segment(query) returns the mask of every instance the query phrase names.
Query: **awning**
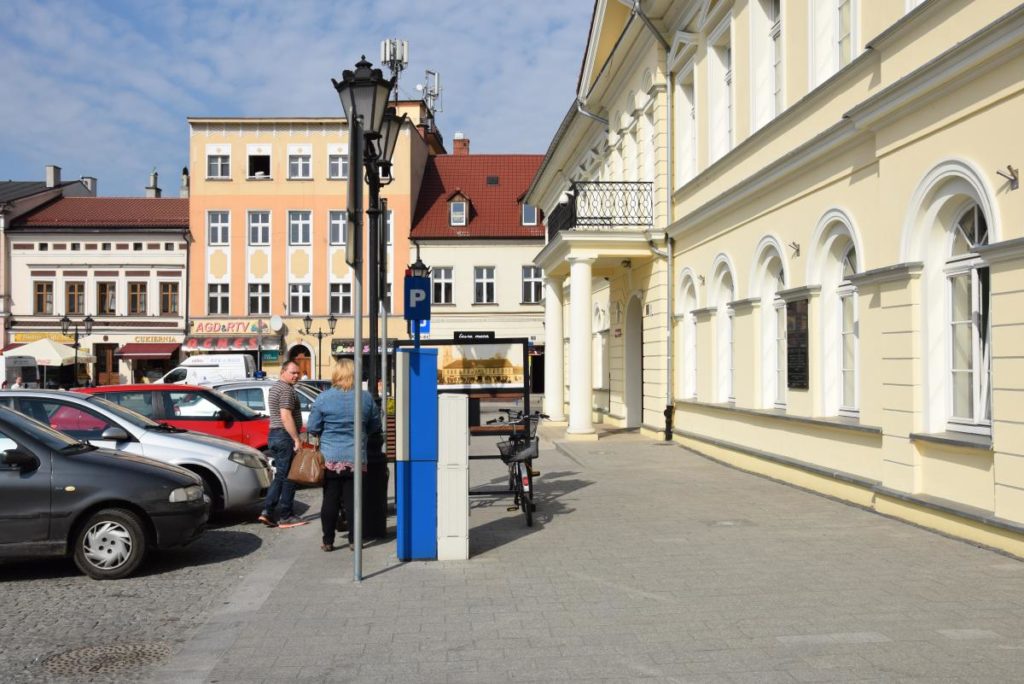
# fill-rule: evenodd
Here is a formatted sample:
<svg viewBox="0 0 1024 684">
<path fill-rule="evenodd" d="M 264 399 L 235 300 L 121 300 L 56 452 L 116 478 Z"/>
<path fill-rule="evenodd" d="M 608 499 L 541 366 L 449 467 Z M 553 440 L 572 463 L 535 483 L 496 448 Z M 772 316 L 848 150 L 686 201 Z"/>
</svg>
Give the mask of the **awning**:
<svg viewBox="0 0 1024 684">
<path fill-rule="evenodd" d="M 6 353 L 12 350 L 23 346 L 26 343 L 18 342 L 14 342 L 16 343 L 11 343 L 7 345 L 0 350 L 0 354 Z"/>
<path fill-rule="evenodd" d="M 184 347 L 186 352 L 217 352 L 240 351 L 255 351 L 261 346 L 263 350 L 279 350 L 281 345 L 281 337 L 264 335 L 260 345 L 258 336 L 233 337 L 229 336 L 196 336 L 188 338 L 185 342 Z"/>
<path fill-rule="evenodd" d="M 173 358 L 177 354 L 180 344 L 174 343 L 126 343 L 120 349 L 115 352 L 115 356 L 128 360 L 167 360 Z"/>
</svg>

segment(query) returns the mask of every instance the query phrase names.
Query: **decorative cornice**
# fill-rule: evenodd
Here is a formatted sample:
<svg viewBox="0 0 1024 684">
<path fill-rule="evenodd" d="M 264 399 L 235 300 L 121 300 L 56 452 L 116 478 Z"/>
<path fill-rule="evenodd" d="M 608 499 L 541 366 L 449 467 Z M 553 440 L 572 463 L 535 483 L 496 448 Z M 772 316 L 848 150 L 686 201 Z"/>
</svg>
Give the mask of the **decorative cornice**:
<svg viewBox="0 0 1024 684">
<path fill-rule="evenodd" d="M 904 281 L 917 277 L 923 269 L 923 262 L 905 262 L 852 275 L 847 279 L 858 288 L 890 282 Z"/>
<path fill-rule="evenodd" d="M 735 300 L 728 305 L 736 312 L 744 311 L 749 311 L 761 305 L 761 298 L 759 297 L 746 298 L 748 299 Z"/>
<path fill-rule="evenodd" d="M 779 291 L 776 294 L 777 297 L 788 303 L 803 299 L 807 299 L 819 296 L 821 287 L 818 285 L 811 285 L 809 286 L 797 287 Z"/>
<path fill-rule="evenodd" d="M 704 307 L 706 308 L 696 309 L 691 312 L 695 317 L 709 317 L 713 315 L 717 312 L 717 307 Z"/>
<path fill-rule="evenodd" d="M 988 245 L 975 247 L 974 251 L 982 256 L 985 262 L 990 264 L 1024 259 L 1024 238 L 1017 238 L 1015 239 L 1003 241 Z"/>
</svg>

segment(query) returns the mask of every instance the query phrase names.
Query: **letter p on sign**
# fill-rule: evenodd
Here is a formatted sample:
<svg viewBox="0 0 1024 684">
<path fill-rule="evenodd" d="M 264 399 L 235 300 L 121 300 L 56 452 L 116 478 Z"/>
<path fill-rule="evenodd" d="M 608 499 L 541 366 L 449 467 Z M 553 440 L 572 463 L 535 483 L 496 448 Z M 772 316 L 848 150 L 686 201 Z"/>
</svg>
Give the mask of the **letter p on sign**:
<svg viewBox="0 0 1024 684">
<path fill-rule="evenodd" d="M 421 321 L 430 319 L 430 277 L 423 277 L 407 276 L 404 283 L 405 297 L 405 306 L 404 319 Z"/>
</svg>

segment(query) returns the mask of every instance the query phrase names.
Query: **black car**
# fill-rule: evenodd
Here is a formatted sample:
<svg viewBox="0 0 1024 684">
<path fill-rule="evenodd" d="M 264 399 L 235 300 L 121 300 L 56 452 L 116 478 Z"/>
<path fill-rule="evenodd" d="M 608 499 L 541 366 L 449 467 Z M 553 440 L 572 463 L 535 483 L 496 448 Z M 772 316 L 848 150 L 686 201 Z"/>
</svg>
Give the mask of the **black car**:
<svg viewBox="0 0 1024 684">
<path fill-rule="evenodd" d="M 135 455 L 90 446 L 10 409 L 0 407 L 0 557 L 72 556 L 80 570 L 96 579 L 120 579 L 136 571 L 149 549 L 187 545 L 202 533 L 209 514 L 209 500 L 204 497 L 200 477 L 184 469 Z"/>
</svg>

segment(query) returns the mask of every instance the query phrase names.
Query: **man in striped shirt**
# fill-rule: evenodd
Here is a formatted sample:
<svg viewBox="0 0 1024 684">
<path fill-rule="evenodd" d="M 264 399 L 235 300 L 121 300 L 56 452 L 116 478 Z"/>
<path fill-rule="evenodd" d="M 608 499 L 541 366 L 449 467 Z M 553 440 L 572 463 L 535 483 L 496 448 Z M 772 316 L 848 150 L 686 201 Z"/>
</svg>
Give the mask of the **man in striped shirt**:
<svg viewBox="0 0 1024 684">
<path fill-rule="evenodd" d="M 296 485 L 287 479 L 293 457 L 300 445 L 299 433 L 302 427 L 302 418 L 299 400 L 294 388 L 301 374 L 299 366 L 293 361 L 287 361 L 282 368 L 280 378 L 269 390 L 268 408 L 270 432 L 268 438 L 268 447 L 276 470 L 274 479 L 268 491 L 263 508 L 258 520 L 267 526 L 285 528 L 308 524 L 294 514 L 293 508 Z M 275 517 L 275 510 L 280 507 L 280 517 Z"/>
</svg>

